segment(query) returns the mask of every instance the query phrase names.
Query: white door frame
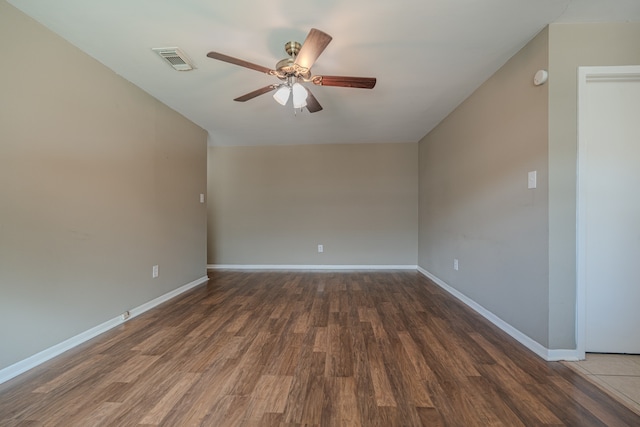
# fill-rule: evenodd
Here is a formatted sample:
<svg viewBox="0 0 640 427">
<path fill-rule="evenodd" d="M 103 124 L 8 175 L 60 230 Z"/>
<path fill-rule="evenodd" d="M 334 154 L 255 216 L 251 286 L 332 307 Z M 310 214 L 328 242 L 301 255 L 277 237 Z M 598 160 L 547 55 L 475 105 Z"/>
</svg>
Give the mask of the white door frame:
<svg viewBox="0 0 640 427">
<path fill-rule="evenodd" d="M 585 155 L 581 147 L 586 134 L 587 101 L 587 84 L 597 82 L 626 81 L 640 80 L 640 66 L 591 66 L 578 68 L 578 141 L 577 164 L 577 182 L 576 245 L 577 250 L 576 257 L 576 271 L 577 275 L 576 296 L 576 333 L 577 355 L 580 360 L 585 359 L 586 349 L 586 268 L 585 262 L 586 256 L 586 221 L 582 220 L 586 217 L 586 204 L 584 194 L 585 188 L 583 180 L 585 179 L 581 172 L 581 165 L 584 165 Z"/>
</svg>

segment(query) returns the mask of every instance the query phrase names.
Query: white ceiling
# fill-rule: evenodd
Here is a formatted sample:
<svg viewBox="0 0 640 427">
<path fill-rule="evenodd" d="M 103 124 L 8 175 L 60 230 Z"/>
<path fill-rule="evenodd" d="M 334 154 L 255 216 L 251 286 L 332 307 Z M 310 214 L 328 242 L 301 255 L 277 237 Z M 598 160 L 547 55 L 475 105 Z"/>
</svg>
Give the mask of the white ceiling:
<svg viewBox="0 0 640 427">
<path fill-rule="evenodd" d="M 310 0 L 304 1 L 224 0 L 7 0 L 14 5 L 111 69 L 207 130 L 211 145 L 253 145 L 374 142 L 417 142 L 547 24 L 554 22 L 640 21 L 640 0 Z M 307 85 L 325 110 L 312 114 L 306 111 L 294 113 L 292 106 L 282 107 L 266 94 L 244 103 L 234 102 L 234 98 L 280 80 L 262 73 L 207 58 L 208 51 L 217 51 L 270 68 L 286 56 L 283 45 L 292 39 L 302 43 L 312 26 L 334 37 L 313 68 L 314 74 L 377 77 L 377 85 L 373 90 Z M 177 46 L 190 57 L 197 69 L 186 72 L 175 71 L 152 52 L 151 47 Z"/>
</svg>

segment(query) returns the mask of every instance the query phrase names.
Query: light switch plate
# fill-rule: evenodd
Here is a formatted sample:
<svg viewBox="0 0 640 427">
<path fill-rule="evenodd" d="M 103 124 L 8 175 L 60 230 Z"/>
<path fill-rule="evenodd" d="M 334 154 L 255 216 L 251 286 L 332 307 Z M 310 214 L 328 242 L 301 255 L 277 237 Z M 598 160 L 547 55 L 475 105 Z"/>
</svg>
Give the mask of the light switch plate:
<svg viewBox="0 0 640 427">
<path fill-rule="evenodd" d="M 528 174 L 528 189 L 533 189 L 537 188 L 537 171 L 530 171 Z"/>
</svg>

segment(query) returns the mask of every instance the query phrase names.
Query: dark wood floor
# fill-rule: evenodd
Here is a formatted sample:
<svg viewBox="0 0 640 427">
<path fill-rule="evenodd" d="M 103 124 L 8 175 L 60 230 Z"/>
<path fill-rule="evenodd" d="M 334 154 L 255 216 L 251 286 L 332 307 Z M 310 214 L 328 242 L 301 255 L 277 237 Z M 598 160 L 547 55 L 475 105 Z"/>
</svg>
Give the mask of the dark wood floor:
<svg viewBox="0 0 640 427">
<path fill-rule="evenodd" d="M 416 272 L 211 272 L 209 282 L 11 381 L 0 386 L 0 425 L 109 426 L 157 425 L 176 426 L 342 426 L 640 426 L 640 418 L 562 364 L 543 361 Z"/>
</svg>

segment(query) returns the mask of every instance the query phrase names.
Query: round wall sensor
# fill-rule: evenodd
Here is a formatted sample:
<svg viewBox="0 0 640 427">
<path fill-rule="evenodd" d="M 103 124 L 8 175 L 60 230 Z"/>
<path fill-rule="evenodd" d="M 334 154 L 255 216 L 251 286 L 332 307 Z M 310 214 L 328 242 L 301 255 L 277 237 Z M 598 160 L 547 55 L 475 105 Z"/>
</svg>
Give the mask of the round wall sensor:
<svg viewBox="0 0 640 427">
<path fill-rule="evenodd" d="M 534 85 L 538 86 L 543 84 L 547 82 L 548 76 L 548 72 L 545 70 L 541 70 L 537 71 L 534 77 Z"/>
</svg>

